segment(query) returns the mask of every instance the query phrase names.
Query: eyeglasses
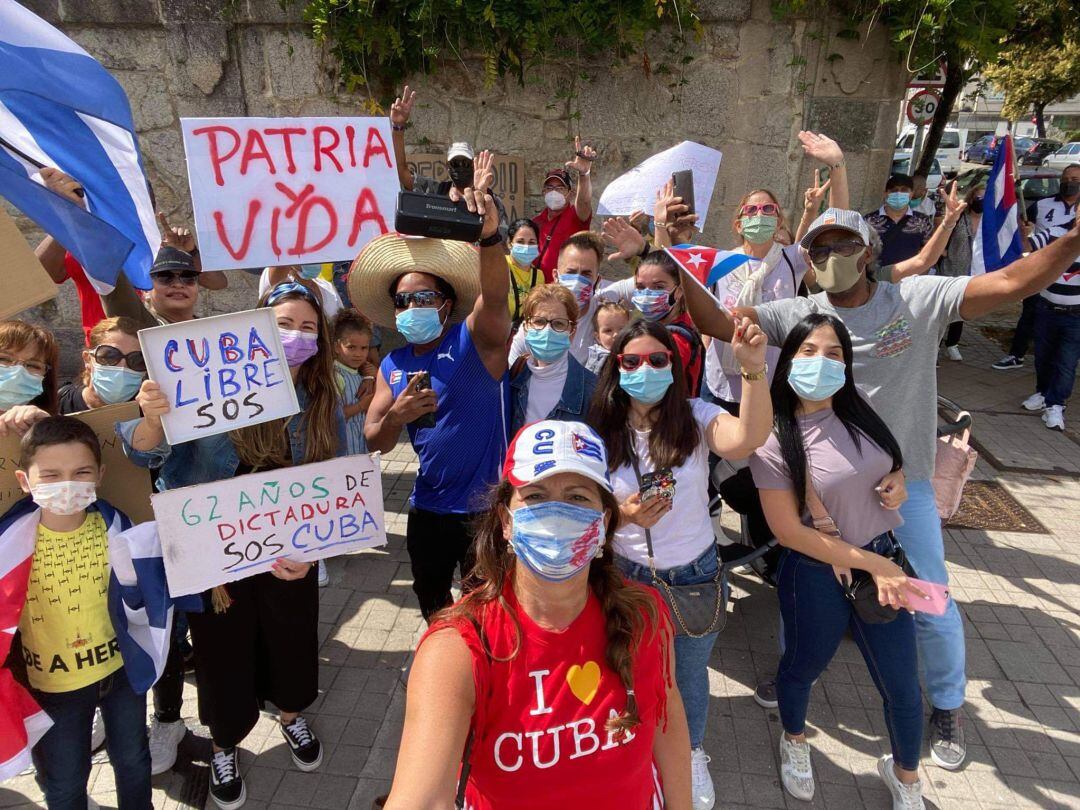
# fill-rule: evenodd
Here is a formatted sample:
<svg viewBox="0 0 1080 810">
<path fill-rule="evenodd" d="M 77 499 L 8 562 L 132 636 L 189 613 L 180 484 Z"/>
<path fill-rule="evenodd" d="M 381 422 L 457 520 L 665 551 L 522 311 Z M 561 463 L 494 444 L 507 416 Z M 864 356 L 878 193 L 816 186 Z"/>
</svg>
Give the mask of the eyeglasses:
<svg viewBox="0 0 1080 810">
<path fill-rule="evenodd" d="M 750 204 L 745 204 L 742 208 L 740 212 L 742 216 L 754 216 L 760 214 L 770 216 L 776 216 L 779 212 L 779 207 L 774 203 L 760 204 L 762 205 Z"/>
<path fill-rule="evenodd" d="M 138 372 L 146 372 L 147 368 L 142 351 L 135 351 L 125 354 L 116 347 L 102 343 L 93 350 L 93 358 L 98 364 L 106 366 L 117 366 L 123 361 L 130 370 Z"/>
<path fill-rule="evenodd" d="M 844 257 L 851 257 L 866 249 L 866 246 L 860 241 L 851 240 L 836 243 L 829 245 L 814 246 L 807 250 L 808 255 L 812 263 L 820 264 L 828 260 L 829 256 L 834 253 Z"/>
<path fill-rule="evenodd" d="M 625 371 L 634 371 L 641 367 L 643 362 L 655 369 L 664 369 L 670 366 L 672 361 L 672 352 L 664 350 L 643 354 L 624 353 L 617 355 L 620 368 Z"/>
<path fill-rule="evenodd" d="M 20 364 L 27 372 L 43 379 L 49 370 L 50 366 L 46 363 L 36 360 L 32 360 L 20 361 L 10 355 L 0 353 L 0 367 L 9 368 Z"/>
<path fill-rule="evenodd" d="M 195 284 L 199 277 L 199 272 L 194 270 L 184 270 L 182 271 L 166 271 L 156 272 L 151 274 L 151 279 L 163 286 L 170 286 L 175 282 L 179 281 L 183 286 L 190 286 Z"/>
<path fill-rule="evenodd" d="M 435 291 L 419 291 L 415 292 L 395 293 L 392 297 L 396 309 L 407 309 L 414 305 L 425 308 L 436 307 L 440 307 L 446 298 L 442 293 Z"/>
<path fill-rule="evenodd" d="M 569 331 L 573 327 L 574 322 L 568 319 L 562 318 L 549 319 L 536 316 L 526 320 L 527 327 L 534 330 L 542 330 L 550 325 L 555 332 L 564 333 Z"/>
</svg>

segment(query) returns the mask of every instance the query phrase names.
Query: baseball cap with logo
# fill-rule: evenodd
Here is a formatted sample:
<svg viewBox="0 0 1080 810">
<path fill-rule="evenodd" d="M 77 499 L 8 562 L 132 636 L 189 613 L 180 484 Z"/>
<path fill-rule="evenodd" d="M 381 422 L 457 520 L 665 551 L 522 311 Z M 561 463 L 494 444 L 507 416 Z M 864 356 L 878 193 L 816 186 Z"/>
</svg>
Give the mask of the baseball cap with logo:
<svg viewBox="0 0 1080 810">
<path fill-rule="evenodd" d="M 817 236 L 826 230 L 837 229 L 848 231 L 860 237 L 864 245 L 870 246 L 870 236 L 869 229 L 863 216 L 856 211 L 836 208 L 829 208 L 815 219 L 807 232 L 800 242 L 802 248 L 809 250 Z"/>
<path fill-rule="evenodd" d="M 523 427 L 509 445 L 502 474 L 517 488 L 559 473 L 577 473 L 594 481 L 611 493 L 612 487 L 608 473 L 607 454 L 603 441 L 592 428 L 582 423 L 550 420 L 544 420 Z"/>
<path fill-rule="evenodd" d="M 543 185 L 547 186 L 551 180 L 555 180 L 559 182 L 569 190 L 572 186 L 572 182 L 570 174 L 564 169 L 560 169 L 556 168 L 551 170 L 546 174 Z"/>
</svg>

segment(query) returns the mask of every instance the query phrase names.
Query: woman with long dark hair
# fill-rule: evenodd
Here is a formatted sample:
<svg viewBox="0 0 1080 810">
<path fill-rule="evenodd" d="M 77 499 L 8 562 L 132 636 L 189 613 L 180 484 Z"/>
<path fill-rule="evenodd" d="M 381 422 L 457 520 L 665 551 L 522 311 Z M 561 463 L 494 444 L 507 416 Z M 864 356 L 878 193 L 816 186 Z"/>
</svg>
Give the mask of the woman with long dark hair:
<svg viewBox="0 0 1080 810">
<path fill-rule="evenodd" d="M 748 321 L 740 325 L 733 342 L 746 382 L 745 405 L 739 417 L 730 416 L 721 406 L 688 397 L 682 363 L 674 362 L 678 352 L 670 332 L 659 323 L 639 320 L 622 329 L 600 374 L 589 418 L 608 448 L 608 464 L 621 517 L 614 541 L 617 564 L 630 579 L 652 585 L 654 575 L 671 586 L 700 584 L 714 581 L 718 568 L 716 544 L 708 508 L 708 452 L 728 458 L 746 457 L 767 439 L 772 419 L 766 380 L 764 335 Z M 707 663 L 718 634 L 712 632 L 696 638 L 683 631 L 675 640 L 676 677 L 686 712 L 692 748 L 693 797 L 695 810 L 711 808 L 716 799 L 703 747 L 709 698 Z M 646 477 L 660 484 L 646 485 Z"/>
<path fill-rule="evenodd" d="M 804 724 L 812 685 L 827 667 L 849 627 L 882 697 L 893 752 L 879 761 L 878 770 L 893 796 L 894 810 L 923 808 L 918 771 L 922 734 L 922 703 L 918 675 L 914 620 L 906 609 L 911 599 L 924 595 L 889 556 L 896 550 L 892 530 L 903 522 L 897 511 L 906 498 L 900 447 L 886 425 L 859 393 L 852 375 L 852 341 L 842 322 L 829 314 L 810 314 L 797 324 L 784 342 L 772 386 L 775 432 L 750 460 L 768 523 L 785 550 L 776 576 L 785 643 L 775 682 L 783 731 L 780 742 L 782 784 L 794 798 L 812 800 L 815 788 Z M 840 584 L 850 580 L 852 568 L 869 573 L 877 587 L 879 603 L 900 610 L 895 619 L 878 624 L 862 620 Z"/>
<path fill-rule="evenodd" d="M 634 276 L 634 290 L 631 296 L 632 304 L 645 320 L 661 324 L 671 333 L 682 366 L 689 396 L 697 396 L 701 381 L 704 352 L 701 336 L 687 313 L 678 266 L 668 253 L 661 251 L 654 251 L 643 258 L 637 266 Z"/>
</svg>

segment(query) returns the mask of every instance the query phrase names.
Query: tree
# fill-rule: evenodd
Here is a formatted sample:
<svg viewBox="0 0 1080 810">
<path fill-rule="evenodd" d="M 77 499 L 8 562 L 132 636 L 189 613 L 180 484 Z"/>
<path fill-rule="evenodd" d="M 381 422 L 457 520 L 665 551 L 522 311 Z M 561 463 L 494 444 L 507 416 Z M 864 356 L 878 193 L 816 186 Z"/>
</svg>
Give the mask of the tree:
<svg viewBox="0 0 1080 810">
<path fill-rule="evenodd" d="M 983 79 L 1005 94 L 1005 103 L 1002 109 L 1002 115 L 1012 122 L 1026 117 L 1031 110 L 1034 114 L 1038 136 L 1045 137 L 1044 111 L 1047 106 L 1067 99 L 1080 92 L 1080 42 L 1066 42 L 1055 48 L 1039 45 L 1017 44 L 1002 51 L 996 63 L 983 70 Z"/>
</svg>

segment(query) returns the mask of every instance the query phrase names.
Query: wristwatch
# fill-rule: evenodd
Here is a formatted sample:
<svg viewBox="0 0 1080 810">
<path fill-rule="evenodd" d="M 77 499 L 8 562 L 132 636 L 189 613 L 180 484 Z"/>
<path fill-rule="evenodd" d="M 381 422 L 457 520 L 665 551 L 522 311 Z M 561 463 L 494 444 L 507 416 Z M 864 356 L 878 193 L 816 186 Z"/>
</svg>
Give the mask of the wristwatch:
<svg viewBox="0 0 1080 810">
<path fill-rule="evenodd" d="M 477 244 L 483 248 L 495 246 L 503 242 L 503 238 L 500 232 L 498 230 L 490 236 L 480 240 Z"/>
<path fill-rule="evenodd" d="M 408 125 L 400 125 L 392 123 L 391 126 L 392 130 L 395 131 L 402 132 L 406 130 Z"/>
<path fill-rule="evenodd" d="M 740 374 L 743 380 L 750 382 L 764 380 L 767 378 L 768 368 L 767 362 L 760 371 L 752 373 L 740 368 Z"/>
</svg>

